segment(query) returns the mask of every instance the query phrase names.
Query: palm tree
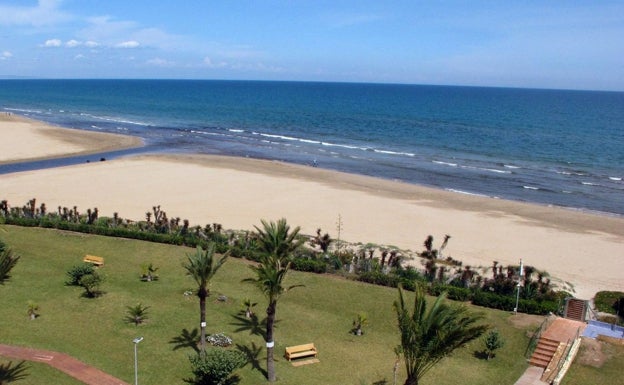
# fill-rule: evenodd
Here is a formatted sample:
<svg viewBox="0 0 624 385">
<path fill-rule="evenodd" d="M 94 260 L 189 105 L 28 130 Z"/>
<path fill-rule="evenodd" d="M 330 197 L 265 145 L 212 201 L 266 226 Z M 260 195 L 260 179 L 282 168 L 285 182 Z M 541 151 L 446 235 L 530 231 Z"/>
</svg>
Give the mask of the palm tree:
<svg viewBox="0 0 624 385">
<path fill-rule="evenodd" d="M 407 307 L 403 294 L 403 290 L 399 288 L 399 299 L 394 302 L 401 339 L 400 349 L 404 358 L 407 374 L 405 385 L 418 385 L 419 381 L 424 374 L 442 359 L 451 354 L 454 350 L 479 337 L 488 329 L 488 325 L 473 325 L 483 317 L 481 314 L 470 314 L 465 306 L 452 306 L 445 302 L 446 292 L 439 296 L 429 309 L 422 286 L 417 286 L 415 295 L 414 308 L 411 314 Z"/>
<path fill-rule="evenodd" d="M 23 379 L 29 375 L 25 372 L 30 368 L 26 365 L 25 361 L 21 361 L 14 366 L 12 361 L 7 362 L 9 363 L 4 364 L 0 364 L 0 385 L 7 384 L 11 382 L 15 382 Z"/>
<path fill-rule="evenodd" d="M 273 332 L 276 316 L 277 302 L 281 295 L 295 286 L 285 288 L 282 283 L 290 267 L 289 255 L 303 243 L 297 237 L 300 227 L 291 230 L 285 219 L 281 219 L 276 222 L 261 221 L 263 229 L 256 227 L 258 245 L 264 253 L 259 264 L 251 267 L 257 277 L 244 280 L 255 283 L 268 299 L 267 314 L 266 344 L 267 348 L 267 375 L 269 382 L 275 382 L 276 378 L 274 366 L 273 353 L 274 347 Z"/>
<path fill-rule="evenodd" d="M 18 261 L 20 257 L 13 254 L 12 250 L 6 247 L 4 243 L 0 240 L 0 285 L 3 285 L 5 281 L 8 281 L 10 277 L 10 271 L 14 268 Z"/>
<path fill-rule="evenodd" d="M 148 313 L 149 306 L 144 306 L 140 303 L 136 304 L 138 305 L 132 306 L 126 306 L 127 311 L 124 319 L 127 323 L 131 323 L 137 326 L 146 322 L 149 318 Z"/>
<path fill-rule="evenodd" d="M 298 226 L 290 232 L 290 227 L 287 223 L 286 219 L 282 218 L 276 222 L 261 220 L 262 229 L 254 225 L 257 233 L 256 237 L 260 250 L 266 255 L 271 255 L 283 259 L 288 258 L 292 252 L 299 248 L 303 244 L 303 240 L 297 239 L 300 229 Z"/>
<path fill-rule="evenodd" d="M 187 255 L 187 261 L 183 266 L 186 270 L 188 275 L 192 276 L 198 286 L 197 295 L 200 301 L 200 325 L 201 329 L 200 340 L 200 347 L 202 356 L 205 352 L 206 342 L 206 299 L 209 294 L 208 286 L 210 281 L 219 269 L 225 262 L 227 258 L 227 254 L 223 255 L 221 259 L 217 261 L 214 255 L 215 251 L 215 246 L 211 243 L 205 251 L 198 246 L 195 253 L 191 255 Z"/>
</svg>

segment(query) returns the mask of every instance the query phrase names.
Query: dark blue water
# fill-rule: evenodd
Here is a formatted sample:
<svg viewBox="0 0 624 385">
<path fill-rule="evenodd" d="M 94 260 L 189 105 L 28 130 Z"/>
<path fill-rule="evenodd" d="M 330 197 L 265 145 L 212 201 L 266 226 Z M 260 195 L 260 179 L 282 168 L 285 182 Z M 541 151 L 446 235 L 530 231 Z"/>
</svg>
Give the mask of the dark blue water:
<svg viewBox="0 0 624 385">
<path fill-rule="evenodd" d="M 285 82 L 143 80 L 0 80 L 0 109 L 68 127 L 138 135 L 159 151 L 169 151 L 235 155 L 281 160 L 414 183 L 465 193 L 482 195 L 624 215 L 624 93 L 435 86 Z"/>
</svg>

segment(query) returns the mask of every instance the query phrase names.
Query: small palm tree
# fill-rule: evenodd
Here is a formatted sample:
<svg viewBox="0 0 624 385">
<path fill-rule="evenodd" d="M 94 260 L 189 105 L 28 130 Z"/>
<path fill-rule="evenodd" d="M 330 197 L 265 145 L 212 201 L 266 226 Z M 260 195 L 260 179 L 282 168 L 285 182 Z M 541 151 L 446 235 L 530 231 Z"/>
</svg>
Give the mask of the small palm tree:
<svg viewBox="0 0 624 385">
<path fill-rule="evenodd" d="M 17 365 L 13 366 L 13 362 L 11 361 L 5 364 L 0 364 L 0 385 L 6 384 L 20 380 L 24 379 L 27 375 L 26 371 L 28 367 L 24 361 L 20 361 Z"/>
<path fill-rule="evenodd" d="M 258 244 L 263 253 L 259 265 L 250 267 L 257 277 L 244 280 L 256 284 L 268 300 L 266 337 L 267 355 L 267 375 L 269 382 L 275 382 L 276 378 L 273 355 L 274 346 L 273 333 L 276 316 L 277 302 L 283 293 L 299 285 L 286 288 L 282 285 L 290 266 L 289 258 L 291 253 L 301 246 L 302 242 L 298 237 L 300 227 L 291 230 L 285 219 L 281 219 L 276 222 L 267 222 L 262 219 L 262 229 L 256 227 Z"/>
<path fill-rule="evenodd" d="M 136 304 L 138 305 L 132 306 L 126 306 L 127 314 L 125 318 L 124 318 L 126 322 L 135 324 L 137 326 L 146 322 L 148 318 L 148 312 L 149 306 L 144 306 L 140 303 Z"/>
<path fill-rule="evenodd" d="M 200 337 L 200 344 L 201 354 L 205 354 L 206 344 L 206 299 L 209 294 L 209 290 L 208 286 L 211 280 L 227 259 L 228 255 L 224 255 L 217 261 L 215 257 L 215 246 L 211 243 L 205 251 L 198 246 L 195 253 L 191 255 L 187 255 L 187 262 L 182 266 L 186 269 L 187 275 L 192 276 L 198 286 L 197 295 L 200 301 L 200 326 L 201 330 Z"/>
<path fill-rule="evenodd" d="M 413 311 L 408 310 L 403 294 L 403 290 L 399 288 L 399 299 L 393 303 L 397 315 L 401 341 L 400 349 L 405 362 L 407 373 L 406 385 L 418 385 L 419 381 L 425 373 L 446 356 L 450 355 L 454 350 L 479 337 L 487 330 L 488 325 L 474 325 L 482 318 L 482 314 L 470 314 L 464 306 L 452 306 L 445 302 L 446 292 L 439 296 L 429 309 L 422 286 L 418 286 L 416 290 Z"/>
<path fill-rule="evenodd" d="M 352 330 L 355 335 L 360 336 L 363 334 L 363 329 L 362 331 L 363 326 L 367 325 L 368 324 L 368 320 L 366 314 L 362 313 L 358 313 L 354 321 L 353 322 L 353 328 Z"/>
<path fill-rule="evenodd" d="M 20 257 L 13 254 L 12 250 L 8 248 L 0 241 L 0 285 L 2 285 L 11 278 L 10 274 L 11 270 L 15 267 Z"/>
<path fill-rule="evenodd" d="M 32 301 L 28 301 L 28 305 L 27 314 L 31 320 L 35 320 L 39 315 L 38 313 L 39 309 L 39 305 Z"/>
<path fill-rule="evenodd" d="M 245 298 L 242 304 L 245 309 L 245 314 L 246 318 L 252 318 L 252 317 L 254 314 L 253 310 L 251 309 L 257 305 L 257 302 L 251 302 L 253 301 L 249 298 Z"/>
<path fill-rule="evenodd" d="M 150 263 L 142 266 L 142 270 L 143 270 L 142 274 L 141 279 L 145 281 L 150 282 L 158 279 L 158 275 L 154 274 L 160 269 L 152 264 L 154 263 Z"/>
</svg>

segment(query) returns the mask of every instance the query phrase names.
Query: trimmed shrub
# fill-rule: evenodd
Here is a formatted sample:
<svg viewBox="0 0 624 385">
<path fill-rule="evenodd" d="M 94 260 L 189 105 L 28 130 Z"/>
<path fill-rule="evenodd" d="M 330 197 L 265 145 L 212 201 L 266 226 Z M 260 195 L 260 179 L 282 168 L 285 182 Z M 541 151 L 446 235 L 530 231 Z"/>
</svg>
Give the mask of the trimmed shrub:
<svg viewBox="0 0 624 385">
<path fill-rule="evenodd" d="M 442 292 L 447 292 L 448 299 L 465 302 L 472 299 L 472 290 L 468 288 L 439 284 L 434 284 L 429 287 L 429 294 L 433 296 L 439 296 Z"/>
<path fill-rule="evenodd" d="M 193 379 L 186 380 L 187 383 L 198 385 L 222 385 L 227 384 L 234 370 L 243 366 L 247 363 L 246 355 L 236 350 L 229 350 L 221 348 L 214 348 L 206 351 L 203 356 L 199 354 L 189 357 L 194 375 Z"/>
<path fill-rule="evenodd" d="M 94 272 L 94 268 L 92 264 L 88 263 L 84 263 L 82 264 L 73 266 L 67 273 L 69 277 L 67 281 L 66 280 L 66 285 L 75 286 L 80 286 L 81 284 L 80 282 L 83 276 L 95 273 Z"/>
<path fill-rule="evenodd" d="M 313 272 L 318 274 L 322 274 L 327 272 L 327 265 L 324 260 L 320 260 L 301 258 L 293 258 L 291 267 L 295 270 L 307 272 Z"/>
</svg>

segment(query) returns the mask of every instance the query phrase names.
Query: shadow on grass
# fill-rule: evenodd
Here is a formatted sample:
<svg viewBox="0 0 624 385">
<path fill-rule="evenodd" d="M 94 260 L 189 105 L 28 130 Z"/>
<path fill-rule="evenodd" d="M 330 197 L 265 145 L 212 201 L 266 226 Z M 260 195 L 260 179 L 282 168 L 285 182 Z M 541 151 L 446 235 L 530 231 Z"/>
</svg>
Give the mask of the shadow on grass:
<svg viewBox="0 0 624 385">
<path fill-rule="evenodd" d="M 248 361 L 252 366 L 253 369 L 257 370 L 266 378 L 268 378 L 268 372 L 260 366 L 259 356 L 262 351 L 262 346 L 258 346 L 252 342 L 251 346 L 247 346 L 239 344 L 236 344 L 236 349 L 243 353 L 247 357 Z"/>
<path fill-rule="evenodd" d="M 481 360 L 488 360 L 495 357 L 495 354 L 493 354 L 489 357 L 488 358 L 488 353 L 485 351 L 474 351 L 473 354 L 474 357 Z"/>
<path fill-rule="evenodd" d="M 238 314 L 240 315 L 233 315 L 235 322 L 232 323 L 233 326 L 237 326 L 236 333 L 247 331 L 252 335 L 260 336 L 266 340 L 266 324 L 267 320 L 266 317 L 260 322 L 255 314 L 248 318 L 246 316 Z M 277 324 L 278 320 L 274 323 Z"/>
<path fill-rule="evenodd" d="M 173 348 L 174 351 L 184 348 L 190 348 L 199 354 L 200 350 L 198 344 L 200 337 L 197 327 L 190 331 L 186 328 L 182 330 L 181 334 L 171 339 L 170 344 L 176 344 Z"/>
</svg>

